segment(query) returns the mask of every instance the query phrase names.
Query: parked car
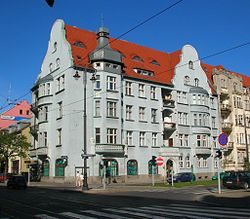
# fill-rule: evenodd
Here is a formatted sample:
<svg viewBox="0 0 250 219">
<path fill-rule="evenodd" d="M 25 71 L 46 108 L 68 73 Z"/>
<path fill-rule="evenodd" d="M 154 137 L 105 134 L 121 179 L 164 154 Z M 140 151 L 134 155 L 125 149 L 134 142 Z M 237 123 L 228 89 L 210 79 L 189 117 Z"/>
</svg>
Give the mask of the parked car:
<svg viewBox="0 0 250 219">
<path fill-rule="evenodd" d="M 27 188 L 27 183 L 25 177 L 22 175 L 13 175 L 8 179 L 7 184 L 7 188 L 18 188 L 16 189 L 20 188 L 25 189 Z"/>
<path fill-rule="evenodd" d="M 191 172 L 185 172 L 181 173 L 178 173 L 173 176 L 173 182 L 188 182 L 195 181 L 195 175 Z M 172 178 L 170 177 L 169 176 L 167 180 L 169 182 L 167 183 L 171 183 L 172 182 Z"/>
<path fill-rule="evenodd" d="M 222 184 L 223 182 L 223 186 L 230 189 L 231 188 L 243 188 L 247 190 L 249 188 L 250 184 L 250 171 L 240 171 L 236 172 L 232 171 L 231 172 L 227 172 L 223 179 Z"/>
<path fill-rule="evenodd" d="M 211 179 L 213 180 L 217 180 L 218 178 L 218 174 L 216 174 L 212 176 Z M 223 179 L 226 173 L 227 172 L 221 172 L 220 175 L 220 179 Z"/>
</svg>

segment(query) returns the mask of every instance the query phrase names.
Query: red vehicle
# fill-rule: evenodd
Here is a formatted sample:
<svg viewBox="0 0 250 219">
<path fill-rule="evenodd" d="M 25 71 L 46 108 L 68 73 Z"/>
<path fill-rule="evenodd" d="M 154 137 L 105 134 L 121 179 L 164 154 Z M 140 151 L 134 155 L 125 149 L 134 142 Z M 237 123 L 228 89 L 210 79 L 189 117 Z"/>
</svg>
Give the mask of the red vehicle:
<svg viewBox="0 0 250 219">
<path fill-rule="evenodd" d="M 3 173 L 0 173 L 0 183 L 4 183 L 8 178 L 9 180 L 9 177 L 13 174 L 8 173 L 7 176 Z"/>
</svg>

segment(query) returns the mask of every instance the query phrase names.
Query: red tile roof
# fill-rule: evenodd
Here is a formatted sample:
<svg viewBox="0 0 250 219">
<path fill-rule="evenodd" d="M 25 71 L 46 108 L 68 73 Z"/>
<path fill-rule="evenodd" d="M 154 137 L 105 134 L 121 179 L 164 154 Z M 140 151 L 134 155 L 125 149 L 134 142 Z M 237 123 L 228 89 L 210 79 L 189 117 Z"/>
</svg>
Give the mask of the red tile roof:
<svg viewBox="0 0 250 219">
<path fill-rule="evenodd" d="M 110 38 L 110 47 L 114 50 L 119 51 L 123 56 L 122 61 L 124 65 L 124 72 L 125 76 L 151 81 L 164 84 L 172 85 L 172 80 L 174 75 L 174 71 L 175 67 L 180 61 L 181 50 L 178 50 L 172 53 L 168 53 L 159 51 L 149 48 L 144 47 L 136 44 L 121 40 L 117 40 L 113 38 Z M 80 66 L 85 67 L 89 65 L 89 54 L 94 51 L 97 46 L 96 33 L 74 27 L 65 24 L 66 36 L 66 40 L 70 43 L 72 51 L 73 61 L 76 66 Z M 212 74 L 213 68 L 217 68 L 219 70 L 223 68 L 223 66 L 214 66 L 209 64 L 201 63 L 202 66 L 206 73 L 209 80 L 209 84 L 211 89 L 214 94 L 215 91 L 212 85 L 213 83 Z M 154 72 L 154 76 L 149 76 L 141 75 L 137 73 L 132 69 L 137 68 Z M 228 72 L 241 76 L 243 79 L 243 86 L 250 86 L 250 77 L 234 72 L 230 71 Z M 83 43 L 86 48 L 81 48 L 74 45 L 76 41 Z M 143 61 L 133 60 L 132 58 L 135 56 L 139 56 Z M 151 63 L 153 60 L 159 63 L 159 66 Z"/>
<path fill-rule="evenodd" d="M 124 71 L 125 76 L 151 81 L 159 83 L 172 85 L 171 81 L 174 75 L 174 69 L 175 65 L 179 63 L 180 59 L 181 49 L 173 53 L 168 53 L 162 52 L 125 41 L 121 40 L 116 40 L 110 37 L 110 47 L 114 50 L 119 51 L 123 56 Z M 88 57 L 89 53 L 95 49 L 97 45 L 96 34 L 93 32 L 91 32 L 77 28 L 71 26 L 65 25 L 66 33 L 66 37 L 71 46 L 72 50 L 73 60 L 75 65 L 86 66 L 89 62 Z M 137 68 L 154 72 L 154 76 L 149 76 L 141 75 L 137 73 L 132 69 Z M 72 44 L 77 41 L 82 42 L 87 48 L 80 48 Z M 131 59 L 135 56 L 139 56 L 143 61 L 139 61 Z M 159 66 L 151 63 L 153 60 L 159 63 Z"/>
</svg>

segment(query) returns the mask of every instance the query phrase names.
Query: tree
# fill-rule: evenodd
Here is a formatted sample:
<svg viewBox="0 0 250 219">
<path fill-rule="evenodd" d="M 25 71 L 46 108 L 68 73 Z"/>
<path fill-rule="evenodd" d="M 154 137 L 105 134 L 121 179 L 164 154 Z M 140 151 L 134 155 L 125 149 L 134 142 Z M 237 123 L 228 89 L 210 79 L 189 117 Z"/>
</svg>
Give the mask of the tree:
<svg viewBox="0 0 250 219">
<path fill-rule="evenodd" d="M 16 133 L 0 132 L 0 161 L 6 162 L 5 163 L 5 174 L 7 174 L 9 161 L 10 159 L 18 156 L 19 157 L 23 157 L 23 158 L 27 157 L 27 152 L 29 148 L 29 144 L 27 141 L 27 140 L 26 136 Z"/>
</svg>

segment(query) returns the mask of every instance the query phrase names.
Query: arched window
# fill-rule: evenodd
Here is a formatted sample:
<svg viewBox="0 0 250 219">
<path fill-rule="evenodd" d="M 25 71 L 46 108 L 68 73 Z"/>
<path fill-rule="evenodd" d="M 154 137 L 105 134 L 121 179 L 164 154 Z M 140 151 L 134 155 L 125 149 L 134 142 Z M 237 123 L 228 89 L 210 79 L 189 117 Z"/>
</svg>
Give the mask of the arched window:
<svg viewBox="0 0 250 219">
<path fill-rule="evenodd" d="M 183 162 L 183 156 L 181 156 L 183 155 L 179 156 L 179 167 L 182 168 L 184 167 Z"/>
<path fill-rule="evenodd" d="M 138 164 L 136 160 L 129 160 L 127 163 L 127 175 L 138 175 Z"/>
<path fill-rule="evenodd" d="M 189 69 L 194 69 L 194 66 L 192 61 L 189 61 Z"/>
<path fill-rule="evenodd" d="M 184 84 L 189 84 L 190 82 L 190 77 L 189 76 L 185 76 L 184 79 Z"/>
<path fill-rule="evenodd" d="M 194 80 L 194 86 L 197 87 L 199 86 L 199 80 L 200 79 L 196 78 Z"/>
<path fill-rule="evenodd" d="M 43 163 L 43 176 L 49 176 L 49 170 L 50 164 L 48 160 L 45 160 Z"/>
<path fill-rule="evenodd" d="M 235 81 L 233 84 L 233 91 L 236 92 L 237 90 L 237 83 Z"/>
<path fill-rule="evenodd" d="M 64 176 L 65 172 L 65 162 L 64 164 L 63 159 L 57 159 L 55 165 L 55 176 Z"/>
<path fill-rule="evenodd" d="M 154 174 L 158 174 L 158 166 L 153 166 L 152 163 L 154 161 L 150 160 L 148 163 L 148 169 L 149 175 L 152 175 L 152 172 Z"/>
<path fill-rule="evenodd" d="M 49 68 L 50 72 L 54 71 L 53 70 L 53 65 L 54 64 L 50 63 Z"/>
</svg>

